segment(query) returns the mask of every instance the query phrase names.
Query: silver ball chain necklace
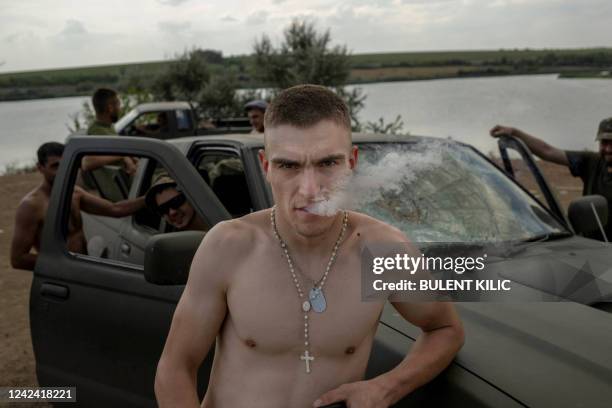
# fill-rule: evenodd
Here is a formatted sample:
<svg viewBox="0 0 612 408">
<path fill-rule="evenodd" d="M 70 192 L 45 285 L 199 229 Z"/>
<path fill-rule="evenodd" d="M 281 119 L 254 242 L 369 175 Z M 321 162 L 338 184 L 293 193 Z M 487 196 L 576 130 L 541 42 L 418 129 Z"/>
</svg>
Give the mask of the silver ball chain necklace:
<svg viewBox="0 0 612 408">
<path fill-rule="evenodd" d="M 333 249 L 325 271 L 322 277 L 318 282 L 313 282 L 313 287 L 309 292 L 308 300 L 304 300 L 304 294 L 300 282 L 296 274 L 287 244 L 283 241 L 278 232 L 276 223 L 275 214 L 276 207 L 273 206 L 270 214 L 272 229 L 277 240 L 278 240 L 288 262 L 289 269 L 299 296 L 302 301 L 302 311 L 304 314 L 304 353 L 300 356 L 300 360 L 304 361 L 305 365 L 306 373 L 311 373 L 310 362 L 316 358 L 310 354 L 308 313 L 312 310 L 321 314 L 326 308 L 326 301 L 323 292 L 323 288 L 330 270 L 335 260 L 337 252 L 346 231 L 348 223 L 348 212 L 344 211 L 342 226 L 341 231 Z"/>
</svg>

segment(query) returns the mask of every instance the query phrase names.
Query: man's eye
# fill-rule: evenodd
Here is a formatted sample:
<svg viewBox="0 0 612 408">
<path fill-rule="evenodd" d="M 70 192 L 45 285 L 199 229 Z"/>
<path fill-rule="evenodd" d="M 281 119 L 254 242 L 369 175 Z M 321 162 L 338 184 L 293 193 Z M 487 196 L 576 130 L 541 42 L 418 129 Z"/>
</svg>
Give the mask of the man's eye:
<svg viewBox="0 0 612 408">
<path fill-rule="evenodd" d="M 279 169 L 295 169 L 297 166 L 295 164 L 291 163 L 280 163 L 278 166 Z"/>
<path fill-rule="evenodd" d="M 319 164 L 323 167 L 330 167 L 334 166 L 338 164 L 336 160 L 326 160 L 322 162 Z"/>
</svg>

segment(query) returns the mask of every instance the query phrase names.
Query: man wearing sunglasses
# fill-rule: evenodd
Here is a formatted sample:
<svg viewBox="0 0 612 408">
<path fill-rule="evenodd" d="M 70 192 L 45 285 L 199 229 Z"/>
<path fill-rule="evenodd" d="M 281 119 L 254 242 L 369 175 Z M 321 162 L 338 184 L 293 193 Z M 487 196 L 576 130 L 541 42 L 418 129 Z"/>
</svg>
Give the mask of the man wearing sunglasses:
<svg viewBox="0 0 612 408">
<path fill-rule="evenodd" d="M 154 184 L 147 193 L 145 198 L 147 206 L 165 219 L 166 222 L 174 227 L 177 231 L 196 230 L 207 230 L 206 226 L 197 214 L 192 206 L 187 200 L 185 195 L 178 187 L 176 182 L 168 176 L 161 176 Z"/>
<path fill-rule="evenodd" d="M 37 168 L 43 177 L 42 183 L 23 198 L 16 211 L 14 233 L 11 246 L 11 263 L 13 268 L 30 270 L 34 269 L 40 244 L 40 240 L 52 188 L 64 149 L 64 145 L 56 142 L 48 142 L 40 146 L 37 152 Z M 83 230 L 81 211 L 91 214 L 118 218 L 130 215 L 144 207 L 144 197 L 121 201 L 114 203 L 89 193 L 76 185 L 73 192 L 68 224 L 67 249 L 75 253 L 87 253 L 87 244 Z M 31 252 L 32 248 L 37 252 Z"/>
</svg>

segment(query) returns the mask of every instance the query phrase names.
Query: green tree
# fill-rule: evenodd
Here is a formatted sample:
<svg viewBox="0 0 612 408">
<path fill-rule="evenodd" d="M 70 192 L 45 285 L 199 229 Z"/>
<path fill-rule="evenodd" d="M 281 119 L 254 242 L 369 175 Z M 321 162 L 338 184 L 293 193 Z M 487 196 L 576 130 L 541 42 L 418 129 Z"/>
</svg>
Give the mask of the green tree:
<svg viewBox="0 0 612 408">
<path fill-rule="evenodd" d="M 346 47 L 340 45 L 332 46 L 330 31 L 318 32 L 314 24 L 310 22 L 294 19 L 284 33 L 283 39 L 279 46 L 274 46 L 270 38 L 264 34 L 254 45 L 254 55 L 252 69 L 255 78 L 272 88 L 272 93 L 276 93 L 283 89 L 300 84 L 308 83 L 326 86 L 332 89 L 346 101 L 350 111 L 353 131 L 360 131 L 364 128 L 359 119 L 359 113 L 363 108 L 366 97 L 363 93 L 361 88 L 355 87 L 349 90 L 346 86 L 350 73 L 350 64 L 349 53 Z M 401 130 L 402 125 L 401 118 L 395 121 L 392 126 L 375 126 L 384 123 L 382 117 L 378 122 L 365 124 L 373 128 L 389 132 Z"/>
<path fill-rule="evenodd" d="M 349 54 L 345 46 L 331 46 L 331 36 L 329 30 L 319 33 L 313 23 L 294 19 L 284 33 L 283 42 L 278 46 L 274 46 L 268 36 L 264 34 L 254 45 L 254 51 L 253 70 L 254 76 L 268 86 L 272 87 L 274 92 L 296 85 L 306 83 L 322 85 L 333 89 L 344 98 L 351 112 L 352 124 L 355 129 L 360 128 L 358 113 L 362 108 L 365 98 L 359 87 L 349 91 L 344 88 L 350 74 L 350 67 Z"/>
<path fill-rule="evenodd" d="M 230 73 L 222 76 L 215 76 L 201 92 L 198 98 L 198 112 L 201 117 L 209 119 L 227 117 L 244 116 L 243 110 L 236 92 L 237 86 L 237 81 L 234 75 Z"/>
<path fill-rule="evenodd" d="M 155 80 L 152 91 L 155 99 L 167 101 L 181 100 L 196 101 L 200 93 L 206 86 L 210 79 L 210 74 L 207 59 L 207 55 L 202 50 L 196 49 L 192 49 L 177 57 L 175 61 L 171 62 L 166 71 Z"/>
<path fill-rule="evenodd" d="M 311 83 L 334 87 L 341 87 L 347 82 L 350 72 L 349 54 L 345 46 L 330 46 L 331 38 L 329 30 L 319 34 L 312 23 L 294 20 L 284 32 L 284 40 L 279 47 L 274 47 L 269 37 L 264 34 L 260 40 L 255 42 L 254 49 L 254 74 L 265 83 L 281 89 L 303 83 Z"/>
</svg>

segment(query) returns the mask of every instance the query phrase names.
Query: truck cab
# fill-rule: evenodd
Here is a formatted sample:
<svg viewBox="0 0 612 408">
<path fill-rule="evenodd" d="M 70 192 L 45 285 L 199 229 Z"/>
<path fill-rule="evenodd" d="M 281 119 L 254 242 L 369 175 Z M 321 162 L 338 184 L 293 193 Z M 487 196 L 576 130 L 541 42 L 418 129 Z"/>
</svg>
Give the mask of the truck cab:
<svg viewBox="0 0 612 408">
<path fill-rule="evenodd" d="M 114 125 L 118 135 L 131 136 L 146 136 L 161 139 L 168 139 L 199 135 L 212 135 L 226 133 L 247 133 L 251 130 L 247 119 L 243 118 L 221 119 L 199 123 L 192 103 L 181 101 L 172 102 L 156 102 L 140 104 L 125 115 Z"/>
</svg>

